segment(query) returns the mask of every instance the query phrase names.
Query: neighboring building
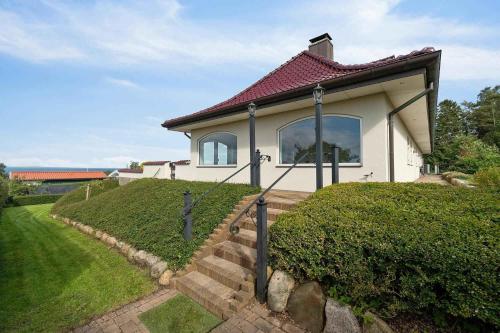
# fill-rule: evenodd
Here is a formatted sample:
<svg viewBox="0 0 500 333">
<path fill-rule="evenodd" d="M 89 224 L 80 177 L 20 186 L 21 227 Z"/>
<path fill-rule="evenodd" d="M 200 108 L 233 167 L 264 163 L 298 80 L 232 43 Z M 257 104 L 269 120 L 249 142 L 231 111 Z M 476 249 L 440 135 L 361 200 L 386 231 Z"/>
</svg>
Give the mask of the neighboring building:
<svg viewBox="0 0 500 333">
<path fill-rule="evenodd" d="M 38 183 L 49 182 L 67 182 L 80 181 L 99 180 L 104 179 L 107 177 L 105 173 L 101 171 L 14 171 L 9 174 L 9 179 L 15 179 L 26 182 Z"/>
<path fill-rule="evenodd" d="M 267 187 L 306 151 L 313 153 L 277 185 L 277 189 L 311 191 L 316 189 L 315 150 L 315 103 L 312 97 L 313 90 L 318 84 L 325 89 L 322 99 L 322 123 L 324 155 L 323 173 L 324 185 L 328 185 L 331 179 L 330 152 L 333 144 L 341 148 L 339 177 L 341 182 L 360 181 L 413 181 L 419 177 L 419 170 L 423 163 L 422 154 L 431 153 L 433 145 L 433 132 L 438 90 L 441 52 L 428 47 L 405 55 L 388 57 L 370 63 L 355 65 L 343 65 L 333 60 L 333 46 L 329 35 L 325 34 L 310 40 L 309 50 L 302 52 L 243 91 L 228 100 L 192 114 L 166 121 L 163 126 L 171 130 L 191 134 L 191 163 L 183 174 L 182 179 L 220 181 L 250 161 L 250 139 L 248 106 L 252 102 L 256 104 L 256 149 L 272 157 L 271 162 L 264 162 L 261 167 L 261 185 Z M 248 168 L 231 180 L 241 183 L 249 183 L 250 173 Z M 396 110 L 421 92 L 422 97 L 400 111 Z"/>
<path fill-rule="evenodd" d="M 112 171 L 107 177 L 109 178 L 116 179 L 119 177 L 119 171 L 117 170 Z"/>
<path fill-rule="evenodd" d="M 190 166 L 189 168 L 191 161 L 189 160 L 178 160 L 180 161 L 172 162 L 170 164 L 170 178 L 173 179 L 177 179 L 190 180 L 191 173 L 190 170 Z"/>
<path fill-rule="evenodd" d="M 143 169 L 143 177 L 146 178 L 160 178 L 164 179 L 166 178 L 170 178 L 170 161 L 150 161 L 142 163 Z"/>
<path fill-rule="evenodd" d="M 125 185 L 134 180 L 140 179 L 143 178 L 143 171 L 140 169 L 130 169 L 126 168 L 124 169 L 118 169 L 119 174 L 118 178 L 119 182 L 119 185 Z"/>
</svg>

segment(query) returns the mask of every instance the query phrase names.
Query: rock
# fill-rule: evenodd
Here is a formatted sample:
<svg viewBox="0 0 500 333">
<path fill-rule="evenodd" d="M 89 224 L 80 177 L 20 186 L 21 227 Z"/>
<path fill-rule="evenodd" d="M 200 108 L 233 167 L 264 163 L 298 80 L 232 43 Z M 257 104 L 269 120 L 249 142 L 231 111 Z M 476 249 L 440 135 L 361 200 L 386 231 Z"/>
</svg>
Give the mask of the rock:
<svg viewBox="0 0 500 333">
<path fill-rule="evenodd" d="M 268 287 L 267 299 L 268 305 L 271 310 L 275 312 L 282 312 L 285 310 L 289 296 L 294 287 L 295 283 L 294 279 L 288 274 L 282 271 L 276 270 L 272 275 Z"/>
<path fill-rule="evenodd" d="M 101 235 L 100 239 L 102 242 L 106 242 L 107 238 L 111 237 L 106 233 L 104 231 Z"/>
<path fill-rule="evenodd" d="M 166 262 L 162 261 L 159 261 L 151 267 L 150 273 L 152 278 L 159 278 L 167 268 L 168 267 Z"/>
<path fill-rule="evenodd" d="M 109 246 L 114 247 L 116 245 L 117 241 L 115 237 L 109 236 L 106 240 L 106 242 Z"/>
<path fill-rule="evenodd" d="M 161 261 L 161 258 L 158 257 L 152 254 L 147 254 L 146 257 L 145 262 L 147 266 L 151 268 L 157 263 Z"/>
<path fill-rule="evenodd" d="M 366 318 L 363 324 L 363 333 L 394 333 L 394 332 L 387 323 L 374 314 L 370 312 L 366 312 L 365 314 L 365 318 Z"/>
<path fill-rule="evenodd" d="M 93 235 L 94 231 L 94 230 L 91 226 L 87 226 L 84 228 L 84 232 L 89 235 Z"/>
<path fill-rule="evenodd" d="M 135 263 L 135 259 L 134 259 L 137 252 L 136 248 L 130 247 L 127 253 L 127 257 L 128 261 L 133 263 L 134 261 Z"/>
<path fill-rule="evenodd" d="M 159 280 L 159 284 L 164 286 L 168 286 L 170 284 L 170 280 L 173 276 L 173 272 L 169 270 L 166 270 L 161 276 Z"/>
<path fill-rule="evenodd" d="M 352 312 L 349 306 L 345 306 L 328 297 L 325 308 L 326 322 L 325 327 L 323 333 L 362 333 L 358 322 L 356 318 Z"/>
<path fill-rule="evenodd" d="M 102 231 L 98 230 L 96 230 L 94 236 L 96 237 L 94 238 L 100 239 L 102 236 Z"/>
<path fill-rule="evenodd" d="M 291 317 L 297 325 L 314 333 L 322 332 L 324 319 L 324 308 L 326 300 L 318 282 L 309 282 L 302 285 L 295 290 L 290 297 L 288 302 L 287 309 Z"/>
<path fill-rule="evenodd" d="M 142 266 L 146 266 L 146 261 L 147 253 L 144 251 L 142 250 L 138 250 L 133 256 L 134 261 L 139 265 Z"/>
<path fill-rule="evenodd" d="M 119 248 L 121 253 L 126 256 L 127 256 L 129 251 L 131 247 L 129 244 L 125 243 L 123 243 L 123 245 Z"/>
</svg>

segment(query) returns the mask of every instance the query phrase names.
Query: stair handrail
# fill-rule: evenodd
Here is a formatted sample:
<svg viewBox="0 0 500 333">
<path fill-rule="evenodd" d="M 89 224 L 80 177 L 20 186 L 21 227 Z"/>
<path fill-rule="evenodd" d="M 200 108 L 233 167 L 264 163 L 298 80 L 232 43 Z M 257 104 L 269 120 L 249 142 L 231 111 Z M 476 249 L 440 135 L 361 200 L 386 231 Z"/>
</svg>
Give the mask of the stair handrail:
<svg viewBox="0 0 500 333">
<path fill-rule="evenodd" d="M 188 189 L 184 194 L 184 206 L 181 211 L 181 215 L 184 222 L 184 237 L 186 240 L 190 240 L 192 236 L 192 220 L 191 213 L 194 208 L 205 198 L 212 192 L 238 174 L 246 168 L 254 163 L 259 164 L 266 160 L 270 161 L 270 155 L 259 155 L 260 157 L 255 161 L 251 161 L 230 175 L 207 190 L 203 193 L 193 202 L 191 202 L 191 194 Z"/>
<path fill-rule="evenodd" d="M 247 215 L 253 205 L 254 205 L 262 198 L 282 179 L 293 169 L 309 155 L 307 151 L 305 154 L 298 159 L 281 175 L 268 187 L 262 192 L 243 209 L 233 220 L 230 225 L 229 229 L 230 233 L 234 235 L 239 233 L 239 227 L 237 224 L 243 215 Z"/>
</svg>

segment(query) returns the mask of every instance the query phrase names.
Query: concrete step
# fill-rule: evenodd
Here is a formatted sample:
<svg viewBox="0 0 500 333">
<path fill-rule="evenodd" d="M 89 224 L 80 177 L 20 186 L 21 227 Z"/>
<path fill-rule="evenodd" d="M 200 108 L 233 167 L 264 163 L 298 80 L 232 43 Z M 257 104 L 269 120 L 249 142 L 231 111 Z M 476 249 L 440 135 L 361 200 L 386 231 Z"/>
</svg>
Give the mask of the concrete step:
<svg viewBox="0 0 500 333">
<path fill-rule="evenodd" d="M 252 231 L 256 231 L 256 222 L 256 218 L 252 219 L 255 221 L 255 223 L 253 222 L 251 218 L 247 217 L 246 218 L 242 218 L 240 224 L 239 223 L 240 230 L 244 230 L 243 229 Z M 268 220 L 267 223 L 268 229 L 275 221 Z"/>
<path fill-rule="evenodd" d="M 235 235 L 230 235 L 228 240 L 238 243 L 252 248 L 256 248 L 257 244 L 257 236 L 256 231 L 240 228 L 239 233 Z"/>
<path fill-rule="evenodd" d="M 241 290 L 250 294 L 250 296 L 254 296 L 254 284 L 255 276 L 253 272 L 241 266 L 217 256 L 211 255 L 196 262 L 197 271 L 206 275 L 220 283 L 236 291 L 240 291 Z"/>
<path fill-rule="evenodd" d="M 215 245 L 214 244 L 213 250 L 213 254 L 226 260 L 232 262 L 236 264 L 244 267 L 254 272 L 256 268 L 256 249 L 237 243 L 228 240 Z"/>
<path fill-rule="evenodd" d="M 209 311 L 218 317 L 224 320 L 229 318 L 233 315 L 235 311 L 231 309 L 230 303 L 237 302 L 235 297 L 237 293 L 236 291 L 224 285 L 197 271 L 194 271 L 175 280 L 175 287 L 177 290 L 191 298 L 203 306 Z"/>
</svg>

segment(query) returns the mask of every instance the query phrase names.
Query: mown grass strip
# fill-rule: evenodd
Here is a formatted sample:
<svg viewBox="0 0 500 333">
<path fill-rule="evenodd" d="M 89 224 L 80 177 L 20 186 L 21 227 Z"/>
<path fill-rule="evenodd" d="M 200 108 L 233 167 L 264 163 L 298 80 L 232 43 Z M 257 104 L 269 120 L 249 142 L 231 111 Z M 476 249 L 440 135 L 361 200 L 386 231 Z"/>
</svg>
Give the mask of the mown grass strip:
<svg viewBox="0 0 500 333">
<path fill-rule="evenodd" d="M 82 324 L 94 316 L 128 303 L 153 291 L 155 286 L 146 273 L 129 264 L 125 258 L 107 248 L 103 244 L 84 235 L 79 232 L 48 217 L 52 204 L 4 208 L 0 220 L 0 332 L 52 332 L 65 330 Z"/>
</svg>

